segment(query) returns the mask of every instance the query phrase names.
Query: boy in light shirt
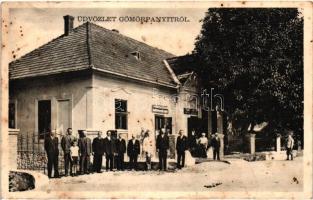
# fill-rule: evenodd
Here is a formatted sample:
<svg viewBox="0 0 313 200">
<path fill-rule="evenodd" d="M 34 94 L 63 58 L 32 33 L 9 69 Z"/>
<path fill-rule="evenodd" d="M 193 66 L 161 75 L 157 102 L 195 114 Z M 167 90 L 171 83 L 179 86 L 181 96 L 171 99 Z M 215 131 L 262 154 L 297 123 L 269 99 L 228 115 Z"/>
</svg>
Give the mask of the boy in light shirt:
<svg viewBox="0 0 313 200">
<path fill-rule="evenodd" d="M 70 149 L 71 156 L 72 166 L 72 176 L 76 176 L 77 174 L 78 157 L 79 155 L 79 146 L 78 148 L 77 143 L 76 139 L 73 143 L 73 144 Z"/>
</svg>

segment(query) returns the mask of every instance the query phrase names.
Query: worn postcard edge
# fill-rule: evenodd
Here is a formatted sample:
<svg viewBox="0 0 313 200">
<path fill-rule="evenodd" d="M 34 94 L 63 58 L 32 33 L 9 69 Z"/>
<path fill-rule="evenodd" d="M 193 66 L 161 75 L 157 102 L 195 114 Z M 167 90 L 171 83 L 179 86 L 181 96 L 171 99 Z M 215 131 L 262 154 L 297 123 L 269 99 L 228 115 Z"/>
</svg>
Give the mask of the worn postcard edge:
<svg viewBox="0 0 313 200">
<path fill-rule="evenodd" d="M 303 158 L 304 180 L 302 192 L 255 192 L 251 191 L 233 192 L 229 187 L 229 191 L 221 192 L 181 192 L 183 191 L 169 192 L 156 191 L 150 192 L 140 192 L 140 188 L 136 191 L 100 192 L 89 191 L 85 192 L 58 191 L 44 192 L 26 192 L 28 193 L 18 192 L 12 193 L 8 192 L 8 172 L 11 168 L 8 165 L 8 155 L 7 151 L 8 137 L 8 121 L 7 117 L 8 109 L 8 65 L 9 51 L 4 47 L 8 40 L 8 36 L 2 23 L 1 41 L 3 45 L 1 45 L 1 87 L 0 96 L 1 102 L 0 106 L 1 116 L 1 124 L 0 128 L 1 136 L 1 145 L 0 149 L 1 157 L 1 198 L 189 198 L 282 198 L 299 198 L 312 199 L 312 96 L 312 7 L 312 3 L 308 1 L 299 2 L 281 1 L 266 2 L 226 1 L 217 1 L 211 2 L 205 1 L 183 2 L 159 2 L 155 1 L 151 2 L 126 2 L 121 2 L 3 2 L 1 6 L 1 14 L 2 20 L 8 20 L 10 13 L 10 8 L 27 8 L 31 7 L 52 8 L 98 8 L 102 7 L 111 8 L 125 7 L 130 8 L 145 8 L 154 7 L 163 8 L 170 7 L 174 8 L 203 7 L 239 7 L 243 8 L 260 7 L 264 8 L 275 7 L 292 7 L 303 8 L 304 22 L 304 139 L 304 154 Z"/>
</svg>

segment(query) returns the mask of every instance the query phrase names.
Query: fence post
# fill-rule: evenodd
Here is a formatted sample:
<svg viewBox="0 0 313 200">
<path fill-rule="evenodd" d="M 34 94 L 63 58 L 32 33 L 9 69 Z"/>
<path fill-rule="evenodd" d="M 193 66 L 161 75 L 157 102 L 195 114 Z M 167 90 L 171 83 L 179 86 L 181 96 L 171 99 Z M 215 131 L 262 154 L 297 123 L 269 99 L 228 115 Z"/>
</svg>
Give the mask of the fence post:
<svg viewBox="0 0 313 200">
<path fill-rule="evenodd" d="M 250 135 L 250 154 L 255 154 L 255 138 L 256 134 L 252 133 Z"/>
<path fill-rule="evenodd" d="M 23 168 L 22 162 L 23 158 L 23 134 L 20 134 L 20 150 L 19 155 L 20 153 L 20 158 L 19 162 L 20 166 L 19 166 L 22 170 Z"/>
<path fill-rule="evenodd" d="M 46 137 L 46 133 L 43 133 L 43 145 L 45 146 Z M 46 174 L 46 164 L 44 161 L 43 173 Z M 43 151 L 45 154 L 45 147 L 43 147 L 44 151 Z M 39 135 L 42 133 L 38 133 Z M 39 141 L 39 136 L 38 139 Z M 46 157 L 45 158 L 46 160 Z"/>
<path fill-rule="evenodd" d="M 26 169 L 30 168 L 29 167 L 28 165 L 30 164 L 29 161 L 30 163 L 29 154 L 29 138 L 28 133 L 27 131 L 26 140 L 26 149 L 27 161 L 26 159 L 27 166 L 26 164 Z"/>
<path fill-rule="evenodd" d="M 223 159 L 224 155 L 224 134 L 219 133 L 218 136 L 220 140 L 220 151 L 219 149 L 220 158 Z"/>
<path fill-rule="evenodd" d="M 281 136 L 279 135 L 277 135 L 276 140 L 276 151 L 279 152 L 281 151 Z"/>
<path fill-rule="evenodd" d="M 9 129 L 9 160 L 10 168 L 13 169 L 17 169 L 17 165 L 18 151 L 18 143 L 19 129 Z"/>
<path fill-rule="evenodd" d="M 32 140 L 32 150 L 33 154 L 32 152 L 33 160 L 32 165 L 34 169 L 36 168 L 35 165 L 35 135 L 33 131 Z"/>
</svg>

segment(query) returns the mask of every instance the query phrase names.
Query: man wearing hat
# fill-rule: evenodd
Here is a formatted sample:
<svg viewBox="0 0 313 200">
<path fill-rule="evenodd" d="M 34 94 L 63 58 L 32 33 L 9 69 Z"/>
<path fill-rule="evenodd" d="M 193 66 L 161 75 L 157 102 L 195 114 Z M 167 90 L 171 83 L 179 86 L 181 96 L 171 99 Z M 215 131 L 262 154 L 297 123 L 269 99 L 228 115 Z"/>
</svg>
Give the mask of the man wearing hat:
<svg viewBox="0 0 313 200">
<path fill-rule="evenodd" d="M 287 140 L 286 144 L 287 152 L 286 151 L 287 155 L 287 160 L 289 160 L 289 154 L 291 158 L 291 160 L 293 160 L 293 156 L 292 152 L 294 144 L 294 140 L 292 136 L 292 132 L 290 132 L 289 131 Z"/>
<path fill-rule="evenodd" d="M 177 158 L 177 168 L 180 169 L 184 167 L 185 163 L 185 151 L 187 148 L 187 140 L 186 136 L 183 135 L 183 130 L 179 130 L 178 136 L 176 142 Z"/>
<path fill-rule="evenodd" d="M 215 133 L 213 136 L 212 140 L 213 154 L 213 159 L 215 160 L 217 160 L 215 159 L 220 160 L 219 152 L 220 148 L 220 140 L 218 136 L 218 133 Z"/>
</svg>

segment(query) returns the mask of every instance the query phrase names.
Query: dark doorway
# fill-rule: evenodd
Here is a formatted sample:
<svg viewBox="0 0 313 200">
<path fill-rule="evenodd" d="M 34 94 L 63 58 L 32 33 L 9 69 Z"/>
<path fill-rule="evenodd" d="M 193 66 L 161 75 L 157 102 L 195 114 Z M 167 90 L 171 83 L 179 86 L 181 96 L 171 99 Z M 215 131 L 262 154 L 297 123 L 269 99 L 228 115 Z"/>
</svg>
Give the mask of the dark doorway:
<svg viewBox="0 0 313 200">
<path fill-rule="evenodd" d="M 200 120 L 196 117 L 192 116 L 187 119 L 188 121 L 187 120 L 188 130 L 188 137 L 192 136 L 191 135 L 191 132 L 194 130 L 196 134 L 197 138 L 201 133 L 202 132 L 201 127 L 199 121 Z"/>
<path fill-rule="evenodd" d="M 162 115 L 155 115 L 155 130 L 158 131 L 159 131 L 164 128 L 165 129 L 167 134 L 168 134 L 169 140 L 169 151 L 168 158 L 175 158 L 175 137 L 172 133 L 172 118 L 170 117 L 165 117 Z M 154 136 L 157 137 L 157 135 Z"/>
<path fill-rule="evenodd" d="M 9 111 L 8 109 L 9 113 L 9 118 L 8 125 L 9 123 L 9 128 L 16 128 L 16 108 L 15 103 L 11 103 L 10 101 L 9 106 Z"/>
<path fill-rule="evenodd" d="M 51 101 L 49 100 L 40 100 L 42 101 L 38 101 L 38 125 L 39 139 L 44 139 L 46 133 L 50 132 L 51 128 Z"/>
<path fill-rule="evenodd" d="M 165 117 L 165 128 L 168 134 L 172 134 L 172 118 L 170 117 Z"/>
<path fill-rule="evenodd" d="M 212 111 L 211 114 L 211 118 L 212 130 L 212 134 L 216 133 L 217 131 L 217 111 Z"/>
<path fill-rule="evenodd" d="M 172 118 L 170 117 L 165 117 L 161 115 L 155 115 L 155 130 L 161 130 L 162 128 L 166 129 L 166 130 L 168 134 L 172 134 Z"/>
<path fill-rule="evenodd" d="M 162 127 L 163 129 L 165 124 L 165 120 L 164 116 L 156 115 L 155 116 L 155 130 L 158 131 L 162 129 Z"/>
<path fill-rule="evenodd" d="M 204 110 L 202 110 L 202 118 L 198 120 L 202 121 L 201 122 L 201 128 L 202 132 L 206 133 L 207 138 L 210 133 L 208 131 L 208 119 L 209 121 L 208 116 L 208 112 Z"/>
</svg>

